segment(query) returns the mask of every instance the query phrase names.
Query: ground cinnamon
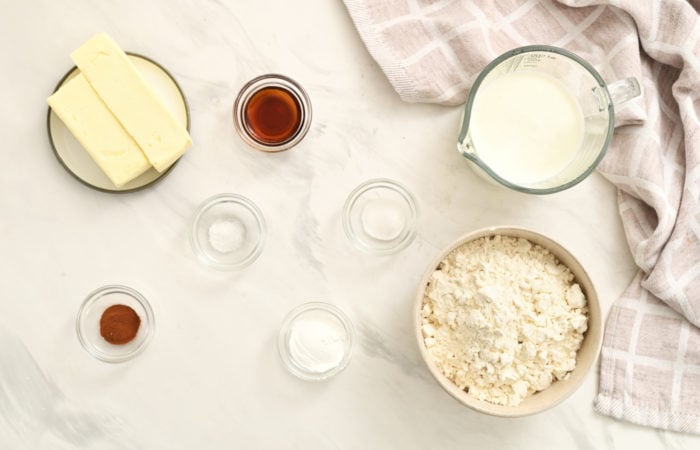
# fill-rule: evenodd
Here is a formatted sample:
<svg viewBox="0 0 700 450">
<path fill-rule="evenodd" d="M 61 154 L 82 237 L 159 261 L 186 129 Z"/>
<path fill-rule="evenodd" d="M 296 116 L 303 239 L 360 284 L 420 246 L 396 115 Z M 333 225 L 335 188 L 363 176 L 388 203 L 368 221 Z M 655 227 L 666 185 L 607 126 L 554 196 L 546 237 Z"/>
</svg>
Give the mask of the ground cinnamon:
<svg viewBox="0 0 700 450">
<path fill-rule="evenodd" d="M 131 307 L 121 304 L 109 306 L 103 313 L 100 320 L 100 334 L 106 341 L 112 344 L 121 345 L 128 343 L 137 335 L 141 320 L 137 313 Z"/>
</svg>

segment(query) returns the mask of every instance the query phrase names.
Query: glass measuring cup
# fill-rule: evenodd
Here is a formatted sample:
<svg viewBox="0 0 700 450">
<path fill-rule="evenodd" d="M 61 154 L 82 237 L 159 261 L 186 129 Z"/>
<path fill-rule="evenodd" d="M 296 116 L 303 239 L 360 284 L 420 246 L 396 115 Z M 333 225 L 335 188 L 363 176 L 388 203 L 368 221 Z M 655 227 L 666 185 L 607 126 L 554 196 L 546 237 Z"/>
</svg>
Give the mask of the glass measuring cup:
<svg viewBox="0 0 700 450">
<path fill-rule="evenodd" d="M 640 95 L 639 82 L 633 77 L 607 84 L 596 70 L 584 59 L 566 50 L 552 46 L 534 45 L 514 49 L 500 56 L 486 66 L 474 82 L 467 101 L 462 126 L 458 140 L 458 150 L 470 162 L 473 169 L 485 178 L 517 191 L 535 194 L 548 194 L 566 189 L 580 182 L 594 170 L 604 155 L 613 133 L 614 123 L 614 107 Z"/>
</svg>

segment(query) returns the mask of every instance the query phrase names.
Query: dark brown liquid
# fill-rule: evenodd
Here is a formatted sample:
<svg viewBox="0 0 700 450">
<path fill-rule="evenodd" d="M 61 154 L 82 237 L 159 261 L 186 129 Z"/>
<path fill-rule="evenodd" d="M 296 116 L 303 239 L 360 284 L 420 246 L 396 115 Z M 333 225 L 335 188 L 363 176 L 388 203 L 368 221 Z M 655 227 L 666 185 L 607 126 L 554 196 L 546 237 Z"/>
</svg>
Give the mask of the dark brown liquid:
<svg viewBox="0 0 700 450">
<path fill-rule="evenodd" d="M 296 97 L 290 92 L 280 87 L 268 87 L 255 92 L 245 106 L 244 116 L 247 129 L 253 139 L 265 144 L 272 145 L 281 144 L 290 140 L 299 130 L 302 119 L 301 107 Z"/>
</svg>

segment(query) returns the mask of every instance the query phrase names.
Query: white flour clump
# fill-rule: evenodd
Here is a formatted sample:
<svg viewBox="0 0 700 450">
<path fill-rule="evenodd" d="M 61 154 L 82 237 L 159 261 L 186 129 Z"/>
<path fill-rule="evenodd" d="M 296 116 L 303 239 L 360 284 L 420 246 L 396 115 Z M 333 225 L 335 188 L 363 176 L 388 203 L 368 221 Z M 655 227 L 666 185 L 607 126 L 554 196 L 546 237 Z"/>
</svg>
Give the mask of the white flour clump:
<svg viewBox="0 0 700 450">
<path fill-rule="evenodd" d="M 501 405 L 516 406 L 527 396 L 546 388 L 555 380 L 565 379 L 576 364 L 576 355 L 587 327 L 586 299 L 570 270 L 559 262 L 548 250 L 525 239 L 498 235 L 473 240 L 451 252 L 432 275 L 426 290 L 422 310 L 422 332 L 427 350 L 440 370 L 461 389 L 478 399 Z"/>
</svg>

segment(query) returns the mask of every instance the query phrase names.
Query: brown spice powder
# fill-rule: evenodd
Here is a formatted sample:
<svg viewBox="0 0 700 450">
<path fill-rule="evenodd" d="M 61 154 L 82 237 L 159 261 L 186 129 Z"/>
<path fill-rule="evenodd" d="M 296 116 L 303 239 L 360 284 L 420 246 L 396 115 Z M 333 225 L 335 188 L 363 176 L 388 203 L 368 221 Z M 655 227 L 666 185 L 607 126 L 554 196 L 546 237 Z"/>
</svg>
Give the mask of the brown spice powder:
<svg viewBox="0 0 700 450">
<path fill-rule="evenodd" d="M 117 304 L 109 307 L 103 312 L 100 321 L 100 334 L 107 342 L 117 345 L 122 345 L 127 343 L 134 339 L 138 332 L 141 320 L 137 313 L 130 307 L 126 305 Z"/>
</svg>

